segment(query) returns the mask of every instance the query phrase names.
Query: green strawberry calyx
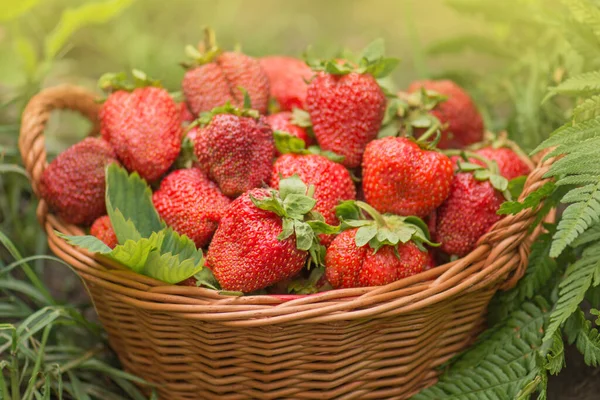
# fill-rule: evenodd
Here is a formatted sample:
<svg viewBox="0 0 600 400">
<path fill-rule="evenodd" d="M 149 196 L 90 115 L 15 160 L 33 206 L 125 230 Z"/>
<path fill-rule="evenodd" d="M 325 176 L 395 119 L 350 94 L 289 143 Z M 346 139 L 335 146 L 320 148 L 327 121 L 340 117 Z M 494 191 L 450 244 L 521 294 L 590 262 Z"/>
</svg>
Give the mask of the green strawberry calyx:
<svg viewBox="0 0 600 400">
<path fill-rule="evenodd" d="M 440 245 L 431 241 L 430 235 L 426 224 L 420 218 L 413 216 L 400 216 L 392 214 L 381 214 L 370 205 L 361 201 L 349 200 L 340 203 L 336 208 L 336 215 L 341 222 L 341 230 L 345 230 L 358 228 L 355 237 L 355 242 L 358 247 L 362 247 L 368 244 L 373 249 L 374 253 L 384 246 L 393 246 L 398 256 L 397 247 L 399 243 L 405 243 L 412 241 L 420 250 L 425 251 L 424 243 L 435 248 Z M 368 219 L 363 212 L 366 212 L 372 219 Z"/>
<path fill-rule="evenodd" d="M 278 240 L 285 240 L 294 234 L 297 249 L 310 252 L 310 262 L 318 266 L 322 266 L 324 262 L 325 247 L 321 245 L 318 236 L 320 234 L 334 234 L 339 232 L 340 227 L 327 224 L 321 214 L 313 209 L 316 204 L 313 194 L 315 189 L 313 185 L 307 186 L 296 174 L 291 177 L 281 179 L 279 183 L 279 190 L 271 190 L 268 197 L 257 199 L 250 194 L 250 198 L 254 205 L 260 209 L 273 212 L 282 218 L 282 232 L 278 236 Z"/>
<path fill-rule="evenodd" d="M 98 87 L 102 90 L 108 92 L 113 92 L 118 90 L 122 90 L 130 92 L 138 88 L 149 87 L 149 86 L 162 88 L 162 85 L 160 81 L 149 77 L 145 72 L 133 68 L 132 73 L 133 80 L 129 80 L 126 73 L 122 72 L 118 73 L 106 73 L 101 76 L 98 82 Z"/>
<path fill-rule="evenodd" d="M 223 114 L 228 114 L 240 117 L 246 117 L 255 119 L 259 119 L 260 115 L 259 111 L 249 108 L 240 108 L 236 107 L 228 101 L 224 105 L 214 108 L 210 111 L 201 113 L 198 118 L 189 124 L 186 128 L 186 133 L 193 128 L 198 126 L 203 127 L 209 125 L 212 120 L 216 115 Z M 245 105 L 247 104 L 245 100 Z"/>
<path fill-rule="evenodd" d="M 275 145 L 279 153 L 283 154 L 290 153 L 294 154 L 307 155 L 311 154 L 320 155 L 334 162 L 340 163 L 346 158 L 333 152 L 321 149 L 319 146 L 310 146 L 306 149 L 306 144 L 304 140 L 284 131 L 278 130 L 274 130 L 273 134 Z"/>
<path fill-rule="evenodd" d="M 192 61 L 179 63 L 180 65 L 187 69 L 194 68 L 211 62 L 223 52 L 217 45 L 215 32 L 211 28 L 207 27 L 204 30 L 204 40 L 197 48 L 191 45 L 187 45 L 185 48 L 185 54 Z"/>
<path fill-rule="evenodd" d="M 361 74 L 369 74 L 378 79 L 388 76 L 396 67 L 400 61 L 398 58 L 385 57 L 385 45 L 383 39 L 380 38 L 375 40 L 365 47 L 356 63 L 351 61 L 339 58 L 330 60 L 323 60 L 315 58 L 309 55 L 309 51 L 305 52 L 304 57 L 306 64 L 311 67 L 314 71 L 322 71 L 334 75 L 345 75 L 354 72 Z"/>
<path fill-rule="evenodd" d="M 509 181 L 504 177 L 500 173 L 498 165 L 495 161 L 489 159 L 479 154 L 466 150 L 459 150 L 449 149 L 442 152 L 448 156 L 459 156 L 462 158 L 457 161 L 457 167 L 458 171 L 472 173 L 474 178 L 479 181 L 489 181 L 493 188 L 503 193 L 504 197 L 508 200 L 513 199 L 509 190 Z M 470 162 L 470 159 L 474 159 L 486 164 L 483 166 Z"/>
</svg>

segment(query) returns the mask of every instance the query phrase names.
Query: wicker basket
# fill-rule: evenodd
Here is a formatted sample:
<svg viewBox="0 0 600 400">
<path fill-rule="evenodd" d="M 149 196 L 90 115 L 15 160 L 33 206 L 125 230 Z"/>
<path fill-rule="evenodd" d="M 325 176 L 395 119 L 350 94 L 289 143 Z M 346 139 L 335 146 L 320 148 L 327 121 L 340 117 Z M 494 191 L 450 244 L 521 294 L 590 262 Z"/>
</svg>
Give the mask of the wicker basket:
<svg viewBox="0 0 600 400">
<path fill-rule="evenodd" d="M 112 346 L 127 370 L 155 384 L 162 399 L 330 399 L 404 399 L 435 382 L 440 365 L 468 346 L 483 327 L 487 305 L 496 290 L 512 287 L 524 273 L 531 243 L 540 231 L 528 232 L 536 213 L 532 209 L 502 219 L 479 242 L 478 247 L 464 258 L 382 287 L 335 290 L 308 296 L 276 295 L 230 297 L 207 289 L 168 285 L 109 263 L 70 245 L 55 235 L 54 230 L 69 234 L 84 234 L 81 228 L 65 223 L 49 212 L 45 202 L 40 200 L 37 215 L 47 234 L 51 250 L 75 268 L 85 283 Z M 73 86 L 62 86 L 44 90 L 31 100 L 23 115 L 19 146 L 25 166 L 30 175 L 34 191 L 39 195 L 39 180 L 47 164 L 43 133 L 51 111 L 61 108 L 78 111 L 93 122 L 92 134 L 98 131 L 97 105 L 94 94 Z M 527 179 L 523 196 L 542 186 L 551 160 L 537 166 Z"/>
</svg>

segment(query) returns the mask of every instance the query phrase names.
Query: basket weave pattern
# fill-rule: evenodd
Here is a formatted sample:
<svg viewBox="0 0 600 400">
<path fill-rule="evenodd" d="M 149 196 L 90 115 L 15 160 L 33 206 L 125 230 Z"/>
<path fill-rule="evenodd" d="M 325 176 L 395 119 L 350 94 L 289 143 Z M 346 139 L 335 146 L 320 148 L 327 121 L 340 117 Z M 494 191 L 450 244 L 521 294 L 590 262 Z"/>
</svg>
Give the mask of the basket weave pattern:
<svg viewBox="0 0 600 400">
<path fill-rule="evenodd" d="M 51 250 L 76 269 L 85 284 L 113 347 L 127 370 L 155 384 L 162 399 L 327 399 L 404 399 L 435 382 L 439 366 L 469 345 L 484 326 L 486 307 L 496 290 L 511 288 L 524 273 L 531 244 L 542 228 L 530 233 L 529 228 L 536 216 L 536 210 L 527 210 L 499 221 L 479 242 L 477 247 L 465 257 L 414 276 L 380 287 L 335 290 L 308 296 L 224 296 L 208 289 L 170 285 L 129 271 L 105 259 L 69 245 L 53 233 L 84 234 L 79 227 L 67 224 L 48 211 L 46 203 L 40 199 L 37 216 L 47 233 Z M 47 163 L 44 142 L 44 129 L 52 111 L 58 109 L 76 110 L 93 122 L 92 135 L 98 131 L 98 105 L 93 94 L 77 87 L 65 85 L 44 90 L 30 101 L 23 115 L 19 147 L 35 193 L 39 195 L 39 180 Z M 522 198 L 545 183 L 543 177 L 552 163 L 551 159 L 537 165 L 527 180 Z"/>
</svg>

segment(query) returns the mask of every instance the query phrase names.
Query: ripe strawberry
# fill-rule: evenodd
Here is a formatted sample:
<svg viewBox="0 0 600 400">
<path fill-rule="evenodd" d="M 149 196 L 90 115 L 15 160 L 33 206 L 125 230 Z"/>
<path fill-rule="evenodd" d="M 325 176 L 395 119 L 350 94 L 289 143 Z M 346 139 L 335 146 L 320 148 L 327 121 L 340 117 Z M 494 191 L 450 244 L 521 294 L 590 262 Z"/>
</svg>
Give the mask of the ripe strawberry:
<svg viewBox="0 0 600 400">
<path fill-rule="evenodd" d="M 327 281 L 335 288 L 346 288 L 384 285 L 420 272 L 432 264 L 432 257 L 422 245 L 423 241 L 430 244 L 427 229 L 422 221 L 414 217 L 405 218 L 392 215 L 381 215 L 364 203 L 344 202 L 337 210 L 344 223 L 350 227 L 360 227 L 346 230 L 335 237 L 327 250 L 325 258 L 326 274 Z M 364 220 L 362 215 L 356 213 L 356 206 L 362 208 L 374 217 L 374 221 Z M 344 218 L 345 215 L 352 218 Z"/>
<path fill-rule="evenodd" d="M 113 229 L 108 215 L 105 215 L 95 220 L 90 229 L 90 234 L 101 240 L 108 246 L 113 249 L 118 245 L 118 241 L 115 233 Z"/>
<path fill-rule="evenodd" d="M 110 81 L 111 76 L 106 76 L 100 79 L 104 88 L 112 87 L 118 89 L 108 96 L 99 113 L 102 137 L 112 145 L 118 157 L 126 168 L 131 171 L 137 171 L 141 177 L 150 182 L 157 180 L 168 170 L 177 157 L 180 151 L 182 132 L 180 113 L 180 109 L 165 89 L 159 87 L 151 86 L 133 88 L 115 80 Z"/>
<path fill-rule="evenodd" d="M 180 110 L 180 117 L 181 121 L 184 125 L 192 122 L 195 120 L 194 115 L 190 112 L 186 102 L 181 102 L 180 104 L 179 102 Z"/>
<path fill-rule="evenodd" d="M 195 138 L 195 153 L 198 159 L 198 165 L 207 174 L 209 178 L 217 183 L 223 194 L 230 197 L 235 197 L 270 180 L 272 159 L 275 150 L 273 142 L 273 132 L 262 117 L 258 117 L 249 111 L 242 111 L 229 107 L 225 107 L 214 111 L 214 115 L 206 127 L 200 128 L 193 128 L 199 131 L 190 135 Z M 219 112 L 230 112 L 234 114 L 219 114 Z M 252 117 L 243 115 L 254 115 Z"/>
<path fill-rule="evenodd" d="M 444 149 L 449 148 L 463 148 L 474 143 L 479 142 L 483 139 L 484 129 L 483 120 L 473 101 L 467 92 L 455 83 L 449 80 L 439 80 L 437 81 L 427 80 L 413 82 L 408 89 L 408 93 L 415 93 L 423 88 L 428 91 L 434 91 L 448 98 L 438 104 L 429 112 L 440 121 L 442 125 L 448 125 L 442 131 L 442 135 L 437 147 Z"/>
<path fill-rule="evenodd" d="M 46 202 L 51 210 L 55 211 L 66 223 L 88 225 L 106 213 L 105 198 L 105 167 L 113 162 L 118 163 L 115 152 L 108 142 L 99 138 L 87 138 L 72 146 L 57 156 L 45 169 L 40 180 L 40 195 Z"/>
<path fill-rule="evenodd" d="M 338 59 L 322 62 L 307 61 L 315 71 L 319 71 L 308 86 L 306 101 L 306 109 L 309 113 L 316 139 L 323 150 L 330 151 L 345 157 L 342 164 L 349 168 L 360 167 L 363 153 L 368 142 L 375 139 L 382 123 L 387 103 L 385 93 L 376 80 L 389 74 L 397 64 L 398 60 L 384 57 L 384 44 L 378 40 L 369 45 L 363 52 L 358 65 Z"/>
<path fill-rule="evenodd" d="M 280 111 L 291 111 L 295 108 L 305 109 L 305 105 L 307 89 L 307 81 L 315 74 L 303 61 L 291 57 L 281 56 L 269 56 L 258 59 L 269 80 L 270 84 L 270 94 L 278 103 Z"/>
<path fill-rule="evenodd" d="M 469 253 L 475 246 L 480 237 L 488 231 L 491 226 L 503 217 L 496 214 L 500 206 L 505 200 L 501 192 L 495 189 L 489 180 L 477 181 L 472 173 L 464 172 L 458 172 L 452 182 L 449 196 L 439 208 L 430 215 L 428 222 L 433 241 L 441 243 L 440 249 L 448 254 L 455 255 L 461 257 Z"/>
<path fill-rule="evenodd" d="M 442 203 L 448 195 L 453 174 L 452 163 L 446 155 L 438 152 L 421 149 L 418 144 L 405 137 L 387 137 L 370 142 L 364 154 L 363 163 L 363 190 L 366 201 L 381 212 L 387 212 L 402 215 L 415 215 L 419 217 L 425 217 Z"/>
<path fill-rule="evenodd" d="M 200 248 L 207 246 L 225 209 L 231 201 L 220 192 L 216 184 L 210 181 L 203 172 L 196 168 L 175 170 L 165 177 L 161 183 L 160 187 L 153 195 L 152 199 L 155 207 L 162 219 L 178 233 L 187 235 Z"/>
<path fill-rule="evenodd" d="M 313 141 L 306 131 L 306 129 L 296 125 L 292 122 L 293 116 L 291 112 L 284 111 L 270 115 L 264 118 L 268 124 L 269 124 L 273 131 L 282 131 L 290 134 L 304 141 L 305 145 L 309 146 L 313 144 Z"/>
<path fill-rule="evenodd" d="M 319 262 L 318 256 L 320 252 L 316 234 L 326 232 L 318 228 L 326 225 L 317 221 L 305 221 L 305 216 L 310 213 L 315 204 L 315 200 L 305 195 L 307 188 L 298 178 L 294 177 L 280 182 L 280 192 L 266 189 L 253 189 L 233 201 L 223 216 L 208 249 L 207 260 L 216 278 L 223 289 L 250 292 L 261 289 L 291 277 L 298 273 L 304 266 L 310 253 L 313 260 Z M 288 203 L 283 201 L 289 197 Z"/>
<path fill-rule="evenodd" d="M 248 92 L 253 108 L 263 114 L 267 112 L 269 97 L 269 80 L 265 72 L 257 60 L 240 52 L 224 52 L 215 45 L 213 32 L 207 30 L 205 41 L 206 53 L 201 53 L 189 45 L 186 49 L 188 55 L 195 59 L 194 63 L 187 65 L 188 69 L 184 76 L 182 83 L 182 89 L 192 113 L 198 115 L 203 112 L 207 112 L 228 102 L 238 107 L 242 106 L 244 102 L 244 90 Z"/>
<path fill-rule="evenodd" d="M 491 147 L 486 147 L 475 151 L 478 154 L 497 163 L 500 173 L 504 177 L 509 180 L 513 179 L 519 176 L 528 175 L 531 171 L 531 167 L 511 149 L 506 147 L 495 148 Z M 484 165 L 481 161 L 475 160 L 476 164 Z"/>
<path fill-rule="evenodd" d="M 280 180 L 297 174 L 304 183 L 315 186 L 314 197 L 316 201 L 315 210 L 321 213 L 328 224 L 333 225 L 338 223 L 335 213 L 335 208 L 342 200 L 354 200 L 356 196 L 355 186 L 347 169 L 340 164 L 332 161 L 321 155 L 313 154 L 283 154 L 274 162 L 270 183 L 271 187 L 278 189 Z"/>
</svg>

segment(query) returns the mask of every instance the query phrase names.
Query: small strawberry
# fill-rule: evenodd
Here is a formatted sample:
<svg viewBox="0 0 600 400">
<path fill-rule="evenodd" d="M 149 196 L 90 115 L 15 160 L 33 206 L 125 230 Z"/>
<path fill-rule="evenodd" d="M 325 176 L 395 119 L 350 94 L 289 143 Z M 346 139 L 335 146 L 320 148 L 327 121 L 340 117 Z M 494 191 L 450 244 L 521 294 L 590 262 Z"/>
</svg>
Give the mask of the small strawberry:
<svg viewBox="0 0 600 400">
<path fill-rule="evenodd" d="M 183 65 L 188 69 L 184 76 L 182 83 L 182 90 L 192 113 L 198 116 L 203 112 L 207 112 L 228 102 L 240 108 L 244 102 L 244 90 L 248 93 L 252 103 L 252 107 L 263 114 L 267 113 L 270 86 L 267 75 L 257 60 L 240 52 L 224 52 L 215 45 L 214 31 L 206 30 L 205 37 L 205 52 L 202 53 L 190 45 L 185 49 L 189 57 L 193 58 L 194 62 Z"/>
<path fill-rule="evenodd" d="M 101 240 L 108 246 L 113 249 L 118 245 L 118 241 L 115 233 L 113 229 L 108 215 L 105 215 L 95 220 L 90 229 L 90 233 L 94 236 Z"/>
<path fill-rule="evenodd" d="M 272 159 L 275 150 L 272 130 L 262 117 L 254 110 L 240 110 L 227 105 L 216 109 L 199 121 L 204 127 L 193 127 L 198 131 L 187 135 L 194 138 L 195 152 L 200 169 L 206 173 L 210 179 L 217 183 L 223 194 L 230 197 L 236 197 L 249 190 L 260 186 L 270 180 Z"/>
<path fill-rule="evenodd" d="M 266 122 L 270 125 L 273 131 L 282 131 L 290 134 L 304 141 L 305 145 L 309 146 L 313 144 L 313 140 L 312 139 L 307 132 L 306 128 L 301 127 L 293 123 L 293 114 L 290 112 L 284 111 L 278 113 L 272 114 L 266 117 L 265 118 Z"/>
<path fill-rule="evenodd" d="M 437 103 L 434 108 L 429 111 L 441 124 L 443 128 L 441 138 L 437 146 L 442 149 L 451 148 L 463 148 L 471 144 L 482 141 L 484 134 L 484 126 L 482 117 L 470 96 L 467 92 L 455 83 L 449 80 L 439 80 L 437 81 L 427 80 L 413 82 L 408 89 L 408 93 L 416 93 L 424 89 L 429 92 L 433 92 L 437 94 L 443 95 L 446 99 Z"/>
<path fill-rule="evenodd" d="M 195 245 L 199 248 L 207 246 L 213 234 L 224 211 L 230 202 L 229 198 L 222 194 L 216 184 L 210 181 L 203 172 L 196 168 L 182 169 L 173 171 L 162 180 L 160 187 L 153 195 L 153 203 L 158 213 L 165 222 L 180 234 L 184 234 L 194 241 Z"/>
<path fill-rule="evenodd" d="M 403 215 L 415 215 L 419 217 L 425 217 L 442 203 L 449 194 L 453 173 L 451 161 L 447 156 L 439 152 L 423 149 L 416 143 L 410 139 L 402 137 L 386 137 L 371 142 L 366 148 L 363 159 L 363 189 L 366 202 L 370 204 L 379 211 Z"/>
<path fill-rule="evenodd" d="M 137 171 L 141 177 L 150 182 L 156 181 L 169 169 L 179 154 L 181 145 L 182 131 L 180 115 L 180 109 L 165 89 L 157 87 L 158 83 L 147 78 L 145 74 L 134 70 L 135 86 L 127 83 L 124 74 L 106 74 L 100 80 L 100 86 L 106 90 L 117 90 L 110 94 L 102 106 L 99 114 L 102 137 L 112 145 L 119 159 L 129 171 Z"/>
<path fill-rule="evenodd" d="M 270 94 L 277 102 L 281 111 L 291 111 L 295 108 L 305 109 L 305 105 L 307 89 L 307 82 L 315 73 L 301 60 L 290 57 L 282 56 L 268 56 L 258 59 L 261 65 L 269 79 L 270 85 Z"/>
<path fill-rule="evenodd" d="M 180 112 L 180 118 L 183 124 L 186 125 L 194 121 L 195 119 L 194 115 L 190 112 L 186 102 L 181 102 L 180 104 L 179 102 Z"/>
<path fill-rule="evenodd" d="M 224 213 L 207 253 L 207 261 L 223 290 L 250 292 L 261 289 L 296 275 L 305 265 L 308 257 L 317 264 L 321 263 L 322 247 L 318 244 L 317 233 L 334 233 L 336 229 L 319 220 L 318 214 L 312 211 L 316 201 L 307 195 L 307 188 L 297 176 L 281 181 L 279 192 L 267 189 L 253 189 L 234 200 Z"/>
<path fill-rule="evenodd" d="M 350 228 L 336 236 L 327 250 L 325 258 L 325 272 L 327 280 L 334 288 L 366 287 L 384 285 L 418 273 L 430 266 L 433 258 L 424 247 L 423 243 L 431 244 L 425 223 L 416 217 L 402 217 L 388 214 L 383 216 L 367 204 L 359 201 L 342 203 L 337 209 L 342 221 L 342 227 Z M 375 220 L 365 220 L 360 208 L 368 212 Z"/>
<path fill-rule="evenodd" d="M 274 162 L 270 185 L 278 190 L 280 179 L 298 175 L 302 181 L 315 187 L 314 197 L 316 201 L 315 210 L 322 214 L 327 224 L 334 225 L 338 223 L 335 213 L 335 207 L 342 201 L 356 199 L 355 187 L 349 172 L 344 166 L 327 158 L 323 155 L 317 154 L 293 154 L 289 153 L 282 155 Z M 332 237 L 322 237 L 322 243 L 326 245 L 331 241 Z"/>
<path fill-rule="evenodd" d="M 488 170 L 476 164 L 458 161 L 459 170 L 452 181 L 448 198 L 429 217 L 428 223 L 433 240 L 441 244 L 440 249 L 448 254 L 462 257 L 472 251 L 480 237 L 488 231 L 503 216 L 496 214 L 500 206 L 505 200 L 504 192 L 508 185 L 508 181 L 492 168 L 496 166 L 488 161 Z"/>
<path fill-rule="evenodd" d="M 64 221 L 74 224 L 88 225 L 101 216 L 106 213 L 105 198 L 105 167 L 112 163 L 118 163 L 115 152 L 109 143 L 99 138 L 87 138 L 72 146 L 57 156 L 47 167 L 42 174 L 40 182 L 40 195 L 46 202 L 51 210 L 55 211 Z"/>
<path fill-rule="evenodd" d="M 365 51 L 358 68 L 347 62 L 342 64 L 340 60 L 317 63 L 309 62 L 318 73 L 309 84 L 306 99 L 306 107 L 312 122 L 312 127 L 319 145 L 325 150 L 331 151 L 344 157 L 343 164 L 350 169 L 360 166 L 363 153 L 367 144 L 376 137 L 382 123 L 386 107 L 386 96 L 376 79 L 385 76 L 396 66 L 397 60 L 383 58 L 383 46 L 380 41 L 376 46 L 371 45 Z"/>
<path fill-rule="evenodd" d="M 498 166 L 500 174 L 507 179 L 510 180 L 520 176 L 527 175 L 532 171 L 531 167 L 514 151 L 507 147 L 501 147 L 497 148 L 491 147 L 486 147 L 475 151 L 475 153 L 480 155 L 488 159 L 496 162 Z M 477 159 L 475 162 L 483 166 L 485 165 Z"/>
</svg>

